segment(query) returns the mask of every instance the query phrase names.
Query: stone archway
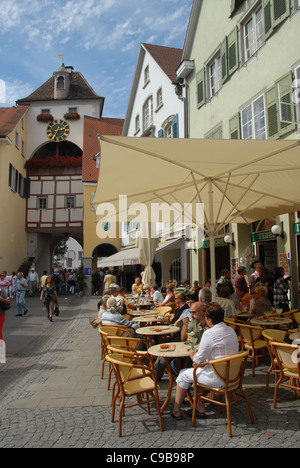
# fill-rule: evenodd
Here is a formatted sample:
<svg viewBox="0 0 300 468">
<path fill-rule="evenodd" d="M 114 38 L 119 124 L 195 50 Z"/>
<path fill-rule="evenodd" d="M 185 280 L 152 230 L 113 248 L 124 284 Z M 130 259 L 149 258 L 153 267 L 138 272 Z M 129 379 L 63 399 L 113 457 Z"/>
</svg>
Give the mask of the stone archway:
<svg viewBox="0 0 300 468">
<path fill-rule="evenodd" d="M 93 270 L 97 269 L 97 265 L 98 259 L 109 257 L 113 255 L 118 252 L 118 251 L 117 247 L 112 244 L 108 243 L 102 243 L 97 246 L 94 250 L 92 256 L 93 260 L 92 265 L 93 263 Z"/>
</svg>

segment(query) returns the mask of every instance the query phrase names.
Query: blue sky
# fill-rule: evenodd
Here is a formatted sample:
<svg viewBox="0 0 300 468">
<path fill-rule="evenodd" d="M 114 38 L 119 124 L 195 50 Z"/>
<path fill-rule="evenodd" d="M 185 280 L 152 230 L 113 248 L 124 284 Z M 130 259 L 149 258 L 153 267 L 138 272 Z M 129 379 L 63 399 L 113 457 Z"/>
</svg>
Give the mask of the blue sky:
<svg viewBox="0 0 300 468">
<path fill-rule="evenodd" d="M 0 106 L 13 106 L 17 99 L 24 98 L 46 81 L 60 67 L 62 62 L 58 55 L 63 55 L 65 65 L 73 66 L 75 71 L 80 71 L 94 89 L 96 93 L 105 97 L 104 117 L 124 118 L 140 47 L 143 42 L 172 47 L 183 48 L 193 0 L 12 0 L 0 0 Z"/>
</svg>

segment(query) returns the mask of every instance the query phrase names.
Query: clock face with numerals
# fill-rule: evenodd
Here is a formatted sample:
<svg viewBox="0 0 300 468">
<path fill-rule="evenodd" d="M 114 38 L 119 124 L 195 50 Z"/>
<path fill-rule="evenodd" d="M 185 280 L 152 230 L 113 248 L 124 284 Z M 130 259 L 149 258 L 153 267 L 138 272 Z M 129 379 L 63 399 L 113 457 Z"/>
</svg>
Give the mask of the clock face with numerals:
<svg viewBox="0 0 300 468">
<path fill-rule="evenodd" d="M 47 135 L 50 140 L 54 142 L 60 142 L 65 140 L 69 135 L 70 131 L 70 127 L 68 123 L 64 120 L 60 119 L 50 122 L 47 128 Z"/>
</svg>

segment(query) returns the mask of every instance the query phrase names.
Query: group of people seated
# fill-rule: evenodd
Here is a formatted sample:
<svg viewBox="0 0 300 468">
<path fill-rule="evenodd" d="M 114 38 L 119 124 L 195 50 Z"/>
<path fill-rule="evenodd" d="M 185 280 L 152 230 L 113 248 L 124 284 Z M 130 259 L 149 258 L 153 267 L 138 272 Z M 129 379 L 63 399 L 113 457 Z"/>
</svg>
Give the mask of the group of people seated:
<svg viewBox="0 0 300 468">
<path fill-rule="evenodd" d="M 177 360 L 171 361 L 171 366 L 177 377 L 177 386 L 174 407 L 171 414 L 173 418 L 179 419 L 183 417 L 181 406 L 193 381 L 194 365 L 212 360 L 225 358 L 237 354 L 239 350 L 238 338 L 235 331 L 224 323 L 224 318 L 234 318 L 243 313 L 247 312 L 256 317 L 267 315 L 273 313 L 273 305 L 268 296 L 269 291 L 267 286 L 259 282 L 259 271 L 257 271 L 255 280 L 250 288 L 245 278 L 245 269 L 239 268 L 234 287 L 226 270 L 224 270 L 217 284 L 217 297 L 212 303 L 212 294 L 209 282 L 200 288 L 197 280 L 190 289 L 187 281 L 183 281 L 179 287 L 175 287 L 174 283 L 170 281 L 164 286 L 164 296 L 156 286 L 141 285 L 137 279 L 132 290 L 133 294 L 143 295 L 154 301 L 156 306 L 171 305 L 173 312 L 170 317 L 170 324 L 179 327 L 180 331 L 177 335 L 172 334 L 171 341 L 190 341 L 191 336 L 194 344 L 189 351 L 189 359 L 181 363 L 182 370 L 177 368 Z M 128 305 L 125 298 L 125 288 L 112 288 L 104 293 L 99 311 L 103 325 L 125 325 L 132 334 L 138 337 L 138 323 L 128 320 L 125 316 Z M 197 369 L 197 378 L 199 385 L 222 387 L 222 382 L 214 373 L 210 365 Z M 166 364 L 164 358 L 157 358 L 154 365 L 158 380 L 164 375 Z M 206 418 L 205 408 L 203 400 L 199 399 L 197 409 L 197 418 Z M 285 286 L 287 282 L 283 279 L 283 271 L 277 270 L 278 284 Z M 190 416 L 192 411 L 187 409 L 186 414 Z"/>
</svg>

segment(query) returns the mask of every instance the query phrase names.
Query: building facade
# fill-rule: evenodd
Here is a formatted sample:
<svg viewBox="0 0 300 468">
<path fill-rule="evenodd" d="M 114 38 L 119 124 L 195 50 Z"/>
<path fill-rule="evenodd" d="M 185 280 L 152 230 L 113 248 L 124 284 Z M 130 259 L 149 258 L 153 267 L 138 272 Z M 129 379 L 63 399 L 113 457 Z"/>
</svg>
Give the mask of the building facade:
<svg viewBox="0 0 300 468">
<path fill-rule="evenodd" d="M 177 71 L 177 78 L 185 84 L 188 103 L 188 138 L 241 139 L 300 139 L 299 123 L 300 119 L 299 96 L 300 59 L 299 38 L 300 17 L 298 0 L 225 0 L 219 3 L 216 10 L 213 2 L 206 0 L 195 0 L 187 33 L 182 62 Z M 251 246 L 260 261 L 270 269 L 288 263 L 286 272 L 293 276 L 293 305 L 298 302 L 297 294 L 299 273 L 297 269 L 299 254 L 299 239 L 295 237 L 299 220 L 296 214 L 261 220 L 250 226 L 230 225 L 225 228 L 223 237 L 216 240 L 219 246 L 217 250 L 218 274 L 222 268 L 238 264 L 247 246 Z M 205 246 L 199 252 L 193 263 L 193 276 L 204 279 L 209 275 L 207 258 L 209 253 Z M 272 234 L 271 227 L 278 224 L 283 227 L 285 235 L 283 239 Z M 229 232 L 235 239 L 234 246 L 225 246 L 224 237 Z"/>
<path fill-rule="evenodd" d="M 173 48 L 143 43 L 140 48 L 124 124 L 122 135 L 133 137 L 184 138 L 186 133 L 185 122 L 185 102 L 184 90 L 176 76 L 176 70 L 181 61 L 183 49 Z M 189 256 L 186 249 L 185 233 L 179 232 L 175 243 L 166 232 L 163 236 L 168 241 L 165 246 L 159 249 L 155 258 L 155 266 L 157 277 L 163 283 L 172 277 L 178 283 L 188 276 L 189 264 Z M 123 246 L 132 245 L 135 241 L 136 227 L 128 225 L 123 234 Z"/>
<path fill-rule="evenodd" d="M 17 108 L 0 108 L 0 188 L 1 210 L 1 236 L 0 259 L 0 271 L 6 270 L 10 276 L 12 271 L 16 272 L 27 257 L 27 234 L 25 229 L 26 209 L 26 200 L 29 195 L 30 186 L 26 174 L 25 164 L 28 144 L 27 120 L 28 110 L 28 106 L 20 106 Z"/>
<path fill-rule="evenodd" d="M 29 96 L 17 101 L 18 106 L 28 106 L 27 119 L 27 128 L 28 140 L 26 160 L 27 177 L 31 180 L 30 195 L 27 200 L 26 221 L 26 229 L 28 236 L 28 260 L 34 263 L 37 271 L 51 270 L 53 254 L 58 243 L 62 240 L 72 237 L 83 246 L 83 227 L 84 193 L 82 178 L 82 168 L 84 116 L 88 115 L 99 119 L 102 115 L 104 98 L 96 94 L 81 74 L 73 71 L 73 67 L 67 67 L 63 64 L 49 79 Z"/>
</svg>

